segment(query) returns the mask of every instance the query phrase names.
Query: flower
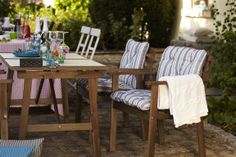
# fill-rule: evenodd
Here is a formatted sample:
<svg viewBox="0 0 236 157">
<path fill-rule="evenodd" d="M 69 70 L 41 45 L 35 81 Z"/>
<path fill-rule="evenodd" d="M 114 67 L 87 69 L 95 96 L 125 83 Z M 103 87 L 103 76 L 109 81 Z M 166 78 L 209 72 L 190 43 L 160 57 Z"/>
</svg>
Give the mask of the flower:
<svg viewBox="0 0 236 157">
<path fill-rule="evenodd" d="M 53 54 L 53 56 L 58 57 L 59 57 L 60 53 L 58 51 L 54 51 Z"/>
</svg>

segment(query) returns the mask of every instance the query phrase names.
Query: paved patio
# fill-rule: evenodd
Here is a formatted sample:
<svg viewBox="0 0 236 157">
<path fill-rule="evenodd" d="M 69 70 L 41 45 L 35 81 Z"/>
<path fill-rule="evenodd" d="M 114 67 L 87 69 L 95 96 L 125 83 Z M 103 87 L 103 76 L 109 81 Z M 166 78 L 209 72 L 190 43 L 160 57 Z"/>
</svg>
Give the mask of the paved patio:
<svg viewBox="0 0 236 157">
<path fill-rule="evenodd" d="M 109 120 L 110 104 L 107 100 L 99 103 L 99 115 L 101 139 L 101 143 L 102 155 L 105 157 L 138 157 L 143 156 L 145 146 L 147 143 L 140 138 L 140 122 L 131 115 L 130 122 L 130 127 L 126 128 L 122 126 L 122 121 L 119 122 L 118 129 L 117 151 L 112 153 L 108 151 L 109 145 Z M 43 150 L 42 157 L 92 157 L 92 148 L 89 139 L 88 132 L 84 131 L 79 132 L 68 132 L 46 133 L 32 133 L 28 134 L 27 138 L 37 138 L 44 137 L 45 139 L 43 146 Z M 156 144 L 156 156 L 161 157 L 197 157 L 197 146 L 195 128 L 194 126 L 187 126 L 176 129 L 174 127 L 171 120 L 165 122 L 166 143 L 163 145 Z M 205 123 L 206 149 L 207 157 L 236 157 L 236 137 L 226 132 L 219 128 Z M 45 122 L 50 123 L 56 123 L 56 116 L 48 109 L 50 108 L 39 110 L 32 109 L 30 120 L 33 123 Z M 9 122 L 10 124 L 10 137 L 17 138 L 18 132 L 19 113 L 12 113 L 17 111 L 13 110 L 11 114 Z M 73 107 L 76 102 L 74 93 L 70 91 L 70 102 L 72 113 L 69 119 L 73 120 Z M 88 119 L 88 105 L 84 105 L 83 119 Z M 121 120 L 121 114 L 119 114 L 120 118 Z"/>
</svg>

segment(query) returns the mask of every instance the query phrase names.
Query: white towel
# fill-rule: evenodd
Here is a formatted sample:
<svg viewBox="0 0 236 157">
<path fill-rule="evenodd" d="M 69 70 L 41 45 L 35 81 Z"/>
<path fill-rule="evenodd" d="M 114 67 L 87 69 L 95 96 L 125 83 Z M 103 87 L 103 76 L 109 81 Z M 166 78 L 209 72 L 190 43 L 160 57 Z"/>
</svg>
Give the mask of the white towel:
<svg viewBox="0 0 236 157">
<path fill-rule="evenodd" d="M 160 94 L 159 93 L 158 109 L 165 109 L 169 106 L 170 112 L 173 116 L 174 122 L 176 128 L 182 125 L 187 124 L 197 123 L 200 122 L 200 117 L 205 116 L 208 114 L 208 110 L 206 100 L 204 85 L 202 80 L 200 76 L 192 74 L 191 75 L 173 76 L 169 76 L 160 78 L 159 80 L 162 81 L 167 81 L 168 85 L 168 93 L 166 85 L 161 87 L 163 88 L 159 88 Z"/>
</svg>

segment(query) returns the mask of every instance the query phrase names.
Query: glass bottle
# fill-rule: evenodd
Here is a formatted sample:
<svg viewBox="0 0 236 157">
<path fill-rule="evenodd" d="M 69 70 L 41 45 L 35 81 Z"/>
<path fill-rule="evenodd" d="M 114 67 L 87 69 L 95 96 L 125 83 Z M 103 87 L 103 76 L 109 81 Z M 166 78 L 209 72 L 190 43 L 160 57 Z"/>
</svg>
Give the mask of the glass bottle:
<svg viewBox="0 0 236 157">
<path fill-rule="evenodd" d="M 28 21 L 29 16 L 27 15 L 25 15 L 25 19 L 23 29 L 23 37 L 26 39 L 30 38 L 30 27 Z"/>
<path fill-rule="evenodd" d="M 21 38 L 21 21 L 20 17 L 21 19 L 20 14 L 16 14 L 15 19 L 15 27 L 14 31 L 16 32 L 17 38 L 17 39 Z"/>
</svg>

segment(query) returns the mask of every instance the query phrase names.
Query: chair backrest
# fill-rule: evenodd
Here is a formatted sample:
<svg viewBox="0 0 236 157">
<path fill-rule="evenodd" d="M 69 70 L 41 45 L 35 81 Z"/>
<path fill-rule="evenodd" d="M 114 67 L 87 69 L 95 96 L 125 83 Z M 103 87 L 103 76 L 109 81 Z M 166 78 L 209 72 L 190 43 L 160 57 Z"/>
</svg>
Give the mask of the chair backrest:
<svg viewBox="0 0 236 157">
<path fill-rule="evenodd" d="M 187 47 L 168 46 L 164 51 L 163 55 L 162 55 L 158 70 L 156 79 L 158 80 L 160 78 L 164 76 L 174 76 L 178 75 L 195 74 L 202 75 L 202 72 L 203 66 L 207 57 L 207 52 L 204 50 L 200 50 L 188 47 Z"/>
<path fill-rule="evenodd" d="M 77 47 L 76 51 L 77 55 L 82 47 L 82 49 L 80 55 L 84 56 L 85 54 L 85 48 L 87 47 L 89 36 L 90 38 L 90 34 L 91 28 L 86 26 L 82 26 L 81 28 L 81 32 L 80 32 L 81 34 L 79 42 Z"/>
<path fill-rule="evenodd" d="M 93 59 L 98 43 L 100 38 L 101 30 L 96 28 L 92 28 L 90 32 L 90 38 L 88 46 L 86 52 L 85 57 L 91 59 Z"/>
<path fill-rule="evenodd" d="M 142 69 L 144 65 L 145 57 L 149 48 L 149 43 L 147 42 L 139 42 L 132 40 L 134 39 L 129 39 L 126 45 L 125 51 L 121 59 L 120 64 L 120 68 L 135 69 Z M 136 77 L 133 75 L 120 75 L 118 80 L 129 86 L 133 88 L 136 88 Z"/>
</svg>

